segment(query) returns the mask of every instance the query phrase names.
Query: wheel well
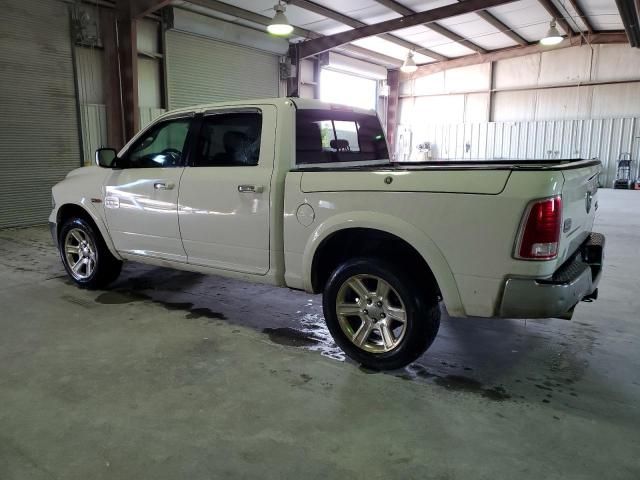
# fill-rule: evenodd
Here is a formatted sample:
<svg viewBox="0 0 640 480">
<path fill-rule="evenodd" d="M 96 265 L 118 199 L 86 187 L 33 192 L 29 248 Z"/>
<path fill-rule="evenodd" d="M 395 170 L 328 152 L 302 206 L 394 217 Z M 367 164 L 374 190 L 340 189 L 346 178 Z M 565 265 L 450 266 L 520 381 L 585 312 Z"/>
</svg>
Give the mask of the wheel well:
<svg viewBox="0 0 640 480">
<path fill-rule="evenodd" d="M 312 265 L 311 280 L 314 293 L 322 292 L 330 276 L 339 265 L 350 258 L 365 256 L 374 257 L 388 260 L 409 270 L 417 281 L 422 281 L 428 293 L 437 297 L 442 296 L 434 275 L 427 263 L 417 250 L 406 241 L 390 233 L 374 229 L 360 228 L 353 228 L 339 231 L 333 234 L 323 241 L 316 251 Z"/>
<path fill-rule="evenodd" d="M 59 236 L 60 230 L 62 226 L 65 222 L 71 218 L 81 218 L 88 222 L 95 230 L 100 235 L 100 231 L 95 222 L 91 216 L 83 207 L 73 204 L 65 204 L 58 209 L 57 216 L 57 230 L 56 235 Z"/>
</svg>

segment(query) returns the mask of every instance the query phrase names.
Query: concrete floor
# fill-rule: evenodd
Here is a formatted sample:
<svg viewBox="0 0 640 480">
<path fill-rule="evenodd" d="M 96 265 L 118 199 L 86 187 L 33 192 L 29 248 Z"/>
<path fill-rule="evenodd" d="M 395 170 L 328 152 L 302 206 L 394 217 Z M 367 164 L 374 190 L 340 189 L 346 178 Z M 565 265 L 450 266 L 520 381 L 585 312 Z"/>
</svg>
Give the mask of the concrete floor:
<svg viewBox="0 0 640 480">
<path fill-rule="evenodd" d="M 110 291 L 83 291 L 68 282 L 44 228 L 0 231 L 0 479 L 210 479 L 214 478 L 521 479 L 640 479 L 640 192 L 603 190 L 597 228 L 607 235 L 607 266 L 597 303 L 579 305 L 573 320 L 524 321 L 444 318 L 439 337 L 425 356 L 405 370 L 389 373 L 366 372 L 340 355 L 323 326 L 320 298 L 298 292 L 130 264 Z"/>
</svg>

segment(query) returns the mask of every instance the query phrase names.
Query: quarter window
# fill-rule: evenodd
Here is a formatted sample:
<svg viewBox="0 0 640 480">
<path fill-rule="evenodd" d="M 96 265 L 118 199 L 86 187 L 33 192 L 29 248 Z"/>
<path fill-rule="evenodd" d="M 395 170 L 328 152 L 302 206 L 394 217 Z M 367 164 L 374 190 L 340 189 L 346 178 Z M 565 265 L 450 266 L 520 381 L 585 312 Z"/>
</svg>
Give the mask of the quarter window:
<svg viewBox="0 0 640 480">
<path fill-rule="evenodd" d="M 232 113 L 216 114 L 204 117 L 197 141 L 195 161 L 193 165 L 197 167 L 226 166 L 253 166 L 258 165 L 260 150 L 262 115 L 258 112 L 234 112 Z"/>
<path fill-rule="evenodd" d="M 176 167 L 182 165 L 183 155 L 187 136 L 190 124 L 190 119 L 180 119 L 160 123 L 150 128 L 132 145 L 127 154 L 123 167 L 126 168 L 157 168 Z"/>
</svg>

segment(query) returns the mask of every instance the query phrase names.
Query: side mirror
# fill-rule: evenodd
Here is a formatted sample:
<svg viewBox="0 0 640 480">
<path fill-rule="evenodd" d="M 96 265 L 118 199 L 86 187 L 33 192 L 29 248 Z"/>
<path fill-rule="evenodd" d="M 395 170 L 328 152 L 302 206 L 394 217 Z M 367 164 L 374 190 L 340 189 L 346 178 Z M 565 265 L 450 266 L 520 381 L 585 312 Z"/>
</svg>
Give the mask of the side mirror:
<svg viewBox="0 0 640 480">
<path fill-rule="evenodd" d="M 103 168 L 114 168 L 114 162 L 117 157 L 117 153 L 115 149 L 111 148 L 98 148 L 95 153 L 95 164 Z"/>
</svg>

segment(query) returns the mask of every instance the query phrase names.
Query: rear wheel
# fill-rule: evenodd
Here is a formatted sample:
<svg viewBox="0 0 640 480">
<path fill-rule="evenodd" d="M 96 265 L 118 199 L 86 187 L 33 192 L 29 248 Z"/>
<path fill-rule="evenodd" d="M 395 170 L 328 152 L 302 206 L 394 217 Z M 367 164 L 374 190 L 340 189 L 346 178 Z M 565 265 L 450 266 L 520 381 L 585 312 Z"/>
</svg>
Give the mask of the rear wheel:
<svg viewBox="0 0 640 480">
<path fill-rule="evenodd" d="M 436 292 L 425 292 L 424 286 L 418 283 L 419 279 L 410 277 L 407 269 L 389 262 L 371 258 L 357 258 L 346 262 L 337 268 L 330 278 L 326 286 L 323 300 L 324 312 L 327 325 L 335 341 L 350 357 L 366 366 L 378 369 L 393 369 L 402 367 L 415 360 L 431 345 L 439 329 L 440 312 Z"/>
<path fill-rule="evenodd" d="M 92 289 L 105 287 L 119 276 L 123 263 L 112 255 L 98 231 L 89 222 L 82 218 L 73 218 L 66 221 L 61 228 L 58 242 L 61 258 L 66 271 L 72 280 L 79 286 Z"/>
</svg>

